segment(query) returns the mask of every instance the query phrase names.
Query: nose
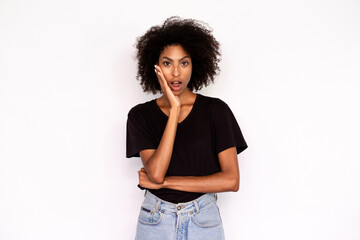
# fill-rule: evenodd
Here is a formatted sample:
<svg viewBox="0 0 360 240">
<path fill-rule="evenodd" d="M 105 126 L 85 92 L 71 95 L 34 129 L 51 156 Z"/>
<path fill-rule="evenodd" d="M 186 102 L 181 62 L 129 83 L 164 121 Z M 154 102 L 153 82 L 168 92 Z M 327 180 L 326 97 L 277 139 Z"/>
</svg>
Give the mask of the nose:
<svg viewBox="0 0 360 240">
<path fill-rule="evenodd" d="M 172 74 L 175 78 L 176 77 L 180 76 L 180 73 L 179 66 L 174 66 L 173 71 L 172 69 Z"/>
</svg>

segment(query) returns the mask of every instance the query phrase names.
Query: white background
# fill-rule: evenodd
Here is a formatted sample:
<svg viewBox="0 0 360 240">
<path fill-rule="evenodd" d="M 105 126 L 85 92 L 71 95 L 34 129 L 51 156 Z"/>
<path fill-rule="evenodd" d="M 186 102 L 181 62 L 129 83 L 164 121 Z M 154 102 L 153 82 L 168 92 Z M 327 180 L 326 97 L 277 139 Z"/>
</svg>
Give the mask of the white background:
<svg viewBox="0 0 360 240">
<path fill-rule="evenodd" d="M 233 110 L 249 146 L 239 157 L 241 175 L 240 192 L 219 194 L 219 202 L 227 239 L 256 240 L 339 239 L 360 240 L 360 161 L 359 146 L 360 14 L 360 2 L 347 0 L 269 1 L 263 0 L 221 1 L 89 1 L 83 0 L 47 1 L 43 0 L 21 1 L 0 0 L 0 240 L 26 239 L 43 240 L 72 239 L 97 240 L 134 239 L 137 218 L 143 194 L 137 187 L 137 170 L 141 167 L 140 158 L 125 159 L 125 140 L 127 113 L 132 106 L 159 96 L 144 93 L 136 79 L 135 40 L 151 26 L 160 24 L 168 17 L 174 15 L 202 20 L 209 23 L 217 40 L 221 43 L 222 59 L 221 65 L 222 71 L 215 83 L 199 93 L 223 99 Z"/>
</svg>

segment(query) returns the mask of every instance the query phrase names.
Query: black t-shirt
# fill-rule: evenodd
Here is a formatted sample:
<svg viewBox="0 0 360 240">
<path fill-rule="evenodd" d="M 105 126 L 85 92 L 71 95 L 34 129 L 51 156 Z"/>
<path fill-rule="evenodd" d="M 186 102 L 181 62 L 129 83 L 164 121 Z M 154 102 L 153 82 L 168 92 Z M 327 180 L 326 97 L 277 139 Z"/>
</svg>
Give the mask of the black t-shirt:
<svg viewBox="0 0 360 240">
<path fill-rule="evenodd" d="M 231 147 L 236 147 L 238 154 L 248 147 L 247 146 L 237 122 L 232 112 L 226 103 L 219 99 L 198 94 L 197 95 L 192 109 L 186 118 L 178 124 L 171 160 L 167 171 L 166 176 L 203 176 L 213 174 L 221 170 L 218 157 L 218 153 Z M 130 110 L 128 114 L 127 127 L 127 135 L 126 158 L 139 157 L 139 151 L 146 149 L 157 149 L 164 131 L 168 118 L 166 114 L 161 110 L 154 99 L 153 100 L 143 103 L 137 105 Z M 162 199 L 173 203 L 186 202 L 194 200 L 205 193 L 186 192 L 163 188 L 158 190 L 149 189 L 150 192 Z"/>
</svg>

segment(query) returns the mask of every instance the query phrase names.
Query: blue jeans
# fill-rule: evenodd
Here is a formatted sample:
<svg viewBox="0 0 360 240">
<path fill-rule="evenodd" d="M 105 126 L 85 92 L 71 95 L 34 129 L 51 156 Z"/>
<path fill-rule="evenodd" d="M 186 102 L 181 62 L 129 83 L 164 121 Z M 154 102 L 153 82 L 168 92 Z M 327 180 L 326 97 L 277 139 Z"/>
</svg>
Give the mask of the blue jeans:
<svg viewBox="0 0 360 240">
<path fill-rule="evenodd" d="M 213 193 L 208 193 L 190 202 L 174 204 L 163 200 L 157 197 L 148 191 L 146 191 L 144 200 L 141 206 L 137 227 L 136 236 L 136 240 L 200 240 L 204 239 L 209 240 L 224 240 L 224 232 L 219 210 L 216 203 L 217 195 Z"/>
</svg>

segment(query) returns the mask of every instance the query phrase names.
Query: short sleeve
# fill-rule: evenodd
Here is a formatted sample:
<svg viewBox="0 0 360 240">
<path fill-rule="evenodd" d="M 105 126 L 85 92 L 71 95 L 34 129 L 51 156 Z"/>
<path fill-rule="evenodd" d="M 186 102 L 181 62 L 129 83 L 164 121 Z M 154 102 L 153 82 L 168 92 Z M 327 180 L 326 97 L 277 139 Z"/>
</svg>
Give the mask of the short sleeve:
<svg viewBox="0 0 360 240">
<path fill-rule="evenodd" d="M 247 144 L 244 138 L 240 128 L 231 110 L 226 103 L 223 103 L 215 121 L 216 149 L 216 153 L 218 154 L 222 151 L 227 149 L 231 147 L 236 147 L 237 153 L 238 154 L 247 148 Z"/>
<path fill-rule="evenodd" d="M 156 149 L 156 147 L 152 135 L 145 119 L 137 109 L 133 108 L 128 113 L 126 139 L 126 158 L 136 157 L 140 157 L 139 152 L 145 149 Z"/>
</svg>

